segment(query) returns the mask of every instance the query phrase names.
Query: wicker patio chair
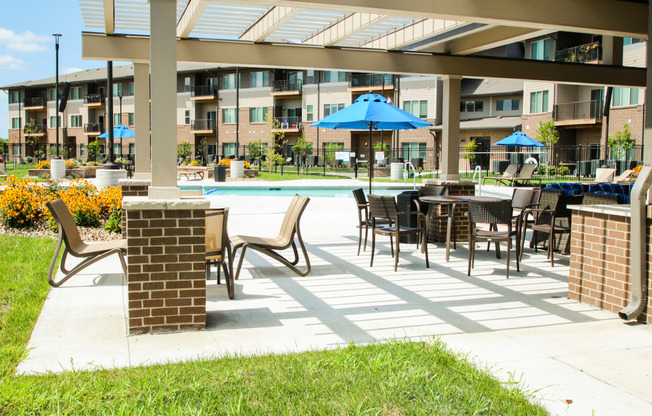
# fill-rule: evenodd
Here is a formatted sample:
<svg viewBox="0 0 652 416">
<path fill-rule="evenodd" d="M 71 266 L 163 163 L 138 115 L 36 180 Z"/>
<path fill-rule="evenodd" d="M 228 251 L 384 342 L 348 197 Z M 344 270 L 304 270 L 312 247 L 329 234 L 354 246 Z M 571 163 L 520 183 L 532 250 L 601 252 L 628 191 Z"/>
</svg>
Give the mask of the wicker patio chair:
<svg viewBox="0 0 652 416">
<path fill-rule="evenodd" d="M 113 254 L 117 254 L 121 263 L 124 275 L 128 274 L 124 257 L 127 247 L 127 240 L 125 239 L 101 242 L 93 242 L 87 243 L 82 240 L 79 231 L 69 210 L 63 200 L 57 199 L 46 204 L 53 216 L 58 228 L 58 241 L 48 271 L 48 281 L 51 286 L 58 287 L 85 268 L 98 261 Z M 63 244 L 65 246 L 60 263 L 60 270 L 64 273 L 64 277 L 58 281 L 54 280 L 54 270 L 57 259 Z M 84 259 L 79 264 L 75 265 L 72 269 L 68 270 L 66 266 L 66 261 L 68 254 L 75 257 Z"/>
<path fill-rule="evenodd" d="M 233 268 L 231 246 L 227 231 L 228 217 L 228 208 L 218 209 L 207 210 L 205 216 L 205 243 L 206 261 L 205 265 L 206 279 L 210 279 L 210 266 L 215 265 L 217 269 L 217 283 L 220 284 L 220 265 L 224 272 L 228 295 L 230 299 L 234 299 L 234 285 Z"/>
<path fill-rule="evenodd" d="M 384 235 L 396 240 L 396 249 L 395 254 L 392 248 L 392 255 L 394 258 L 394 271 L 397 271 L 398 261 L 400 250 L 400 237 L 404 235 L 417 234 L 422 242 L 426 260 L 426 267 L 429 268 L 429 263 L 427 245 L 427 238 L 425 226 L 425 219 L 419 218 L 417 222 L 420 225 L 416 227 L 399 226 L 398 219 L 398 215 L 416 215 L 423 218 L 423 213 L 417 211 L 413 212 L 398 212 L 396 201 L 393 196 L 381 196 L 369 194 L 369 200 L 370 214 L 372 222 L 372 246 L 370 266 L 372 268 L 374 259 L 376 235 Z M 387 226 L 377 226 L 376 219 L 389 219 L 393 222 Z"/>
<path fill-rule="evenodd" d="M 498 243 L 502 241 L 507 242 L 507 262 L 506 277 L 509 278 L 509 270 L 510 254 L 512 246 L 512 238 L 516 236 L 515 246 L 517 271 L 520 271 L 519 264 L 519 235 L 517 230 L 513 227 L 512 204 L 511 200 L 471 200 L 468 202 L 469 214 L 469 233 L 468 231 L 469 245 L 468 268 L 467 274 L 471 276 L 471 270 L 474 266 L 475 250 L 476 242 L 486 241 L 496 243 L 496 257 L 500 258 Z M 491 224 L 494 226 L 488 230 L 477 228 L 477 224 Z M 496 228 L 500 226 L 506 227 L 506 230 Z"/>
<path fill-rule="evenodd" d="M 366 251 L 366 248 L 368 236 L 368 230 L 371 225 L 371 220 L 369 216 L 369 204 L 365 196 L 363 188 L 353 190 L 354 198 L 356 202 L 358 213 L 359 242 L 357 255 L 359 255 L 362 241 L 362 231 L 364 227 L 364 246 L 363 251 Z M 378 218 L 376 224 L 379 225 L 388 225 L 392 223 L 389 219 L 382 219 Z M 393 251 L 393 242 L 391 241 L 392 246 Z"/>
<path fill-rule="evenodd" d="M 311 270 L 310 260 L 301 236 L 300 227 L 300 219 L 310 199 L 306 197 L 295 195 L 285 215 L 278 235 L 274 238 L 265 238 L 253 236 L 237 235 L 231 238 L 231 242 L 233 247 L 233 257 L 235 260 L 237 249 L 242 249 L 234 279 L 238 280 L 240 272 L 245 254 L 247 249 L 253 249 L 278 261 L 300 276 L 305 276 L 309 274 Z M 306 267 L 303 271 L 297 267 L 299 259 L 297 247 L 297 242 L 301 250 L 306 263 Z M 287 248 L 292 247 L 294 254 L 294 260 L 290 261 L 278 252 Z"/>
</svg>

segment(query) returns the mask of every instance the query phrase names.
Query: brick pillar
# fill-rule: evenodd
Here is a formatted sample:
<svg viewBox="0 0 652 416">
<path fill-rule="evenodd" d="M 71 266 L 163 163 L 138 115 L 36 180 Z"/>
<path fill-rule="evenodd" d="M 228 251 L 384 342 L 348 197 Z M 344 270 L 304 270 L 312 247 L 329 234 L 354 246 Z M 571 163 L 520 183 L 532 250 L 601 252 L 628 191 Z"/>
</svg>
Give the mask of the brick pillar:
<svg viewBox="0 0 652 416">
<path fill-rule="evenodd" d="M 443 186 L 448 186 L 448 195 L 454 196 L 467 195 L 475 196 L 475 182 L 463 180 L 457 181 L 433 180 L 424 180 L 424 186 L 432 185 Z M 466 242 L 468 239 L 468 218 L 465 214 L 468 210 L 466 203 L 457 203 L 454 214 L 454 232 L 457 242 Z M 430 224 L 429 235 L 429 241 L 436 242 L 446 242 L 446 221 L 434 221 Z M 443 215 L 447 214 L 447 205 L 437 205 L 433 204 L 429 209 L 435 209 L 437 215 Z"/>
<path fill-rule="evenodd" d="M 148 197 L 148 188 L 151 184 L 151 180 L 120 179 L 119 184 L 120 188 L 121 186 L 122 197 L 130 197 L 134 196 L 143 197 Z M 123 227 L 122 232 L 122 238 L 127 238 L 126 227 L 127 218 L 126 217 L 126 212 L 124 209 L 121 214 Z"/>
<path fill-rule="evenodd" d="M 146 197 L 124 197 L 123 202 L 123 209 L 126 213 L 127 253 L 128 273 L 127 272 L 128 292 L 129 334 L 136 334 L 175 331 L 204 328 L 206 321 L 205 307 L 206 303 L 205 269 L 205 211 L 209 206 L 209 202 L 203 199 L 185 200 L 151 200 Z"/>
</svg>

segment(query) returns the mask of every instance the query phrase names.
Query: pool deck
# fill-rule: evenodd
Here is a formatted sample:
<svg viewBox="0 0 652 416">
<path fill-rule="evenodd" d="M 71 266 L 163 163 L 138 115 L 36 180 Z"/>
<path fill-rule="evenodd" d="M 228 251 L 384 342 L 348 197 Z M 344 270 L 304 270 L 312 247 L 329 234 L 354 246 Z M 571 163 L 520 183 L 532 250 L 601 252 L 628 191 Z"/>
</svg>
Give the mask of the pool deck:
<svg viewBox="0 0 652 416">
<path fill-rule="evenodd" d="M 501 381 L 520 381 L 553 415 L 599 415 L 652 414 L 652 327 L 622 322 L 616 315 L 567 299 L 568 257 L 557 255 L 556 267 L 551 268 L 544 253 L 525 252 L 520 273 L 511 265 L 510 279 L 504 279 L 505 259 L 497 260 L 492 252 L 477 250 L 476 266 L 469 278 L 466 273 L 468 249 L 461 243 L 446 263 L 444 245 L 429 245 L 431 267 L 426 270 L 424 256 L 411 245 L 402 245 L 398 272 L 394 272 L 388 241 L 380 238 L 373 267 L 369 267 L 369 249 L 357 256 L 357 215 L 352 198 L 312 198 L 300 223 L 313 266 L 312 274 L 300 278 L 266 257 L 248 251 L 234 300 L 227 299 L 225 287 L 212 280 L 207 285 L 207 330 L 156 335 L 126 336 L 126 289 L 117 258 L 105 259 L 59 288 L 51 289 L 29 343 L 27 358 L 18 366 L 18 373 L 58 372 L 67 369 L 86 369 L 136 366 L 237 354 L 242 355 L 280 353 L 339 347 L 348 343 L 382 342 L 388 339 L 430 340 L 438 336 L 452 348 L 492 371 Z M 275 235 L 291 197 L 210 196 L 212 206 L 230 206 L 229 234 Z M 350 184 L 351 180 L 328 180 L 328 185 Z"/>
</svg>

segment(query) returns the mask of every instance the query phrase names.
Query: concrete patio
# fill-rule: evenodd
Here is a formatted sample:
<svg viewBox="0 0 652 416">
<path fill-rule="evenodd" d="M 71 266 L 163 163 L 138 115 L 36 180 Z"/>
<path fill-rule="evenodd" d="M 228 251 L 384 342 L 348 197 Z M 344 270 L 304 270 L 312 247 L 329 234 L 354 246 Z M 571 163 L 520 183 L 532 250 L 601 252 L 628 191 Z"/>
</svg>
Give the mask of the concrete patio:
<svg viewBox="0 0 652 416">
<path fill-rule="evenodd" d="M 429 245 L 431 269 L 425 269 L 424 256 L 411 245 L 403 245 L 398 270 L 395 274 L 387 240 L 379 240 L 373 269 L 369 267 L 369 249 L 357 257 L 357 219 L 353 198 L 312 198 L 300 224 L 314 269 L 308 277 L 293 276 L 287 269 L 254 252 L 248 252 L 234 300 L 228 300 L 225 286 L 210 280 L 207 291 L 207 330 L 159 335 L 126 336 L 126 289 L 117 258 L 107 259 L 49 294 L 30 341 L 28 357 L 19 365 L 18 372 L 28 374 L 65 370 L 136 366 L 220 356 L 262 354 L 333 348 L 350 343 L 380 342 L 393 338 L 419 340 L 443 339 L 452 349 L 489 368 L 502 381 L 521 381 L 553 414 L 584 415 L 652 414 L 652 331 L 648 326 L 624 323 L 614 315 L 567 299 L 568 257 L 559 257 L 553 270 L 543 253 L 525 252 L 520 274 L 511 263 L 511 279 L 504 279 L 505 259 L 496 259 L 494 253 L 479 249 L 471 278 L 466 275 L 467 246 L 461 243 L 446 264 L 444 244 Z M 210 197 L 212 206 L 230 206 L 229 234 L 275 235 L 290 197 Z"/>
</svg>

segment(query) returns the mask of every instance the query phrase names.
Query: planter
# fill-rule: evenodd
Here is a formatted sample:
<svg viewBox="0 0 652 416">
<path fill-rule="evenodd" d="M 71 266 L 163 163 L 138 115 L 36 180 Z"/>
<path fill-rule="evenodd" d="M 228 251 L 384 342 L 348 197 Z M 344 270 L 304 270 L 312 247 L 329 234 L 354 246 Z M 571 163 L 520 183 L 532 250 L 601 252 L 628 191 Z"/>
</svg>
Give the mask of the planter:
<svg viewBox="0 0 652 416">
<path fill-rule="evenodd" d="M 93 178 L 96 176 L 95 171 L 101 167 L 88 166 L 85 166 L 72 169 L 65 169 L 65 176 L 67 177 L 72 173 L 76 174 L 79 178 Z M 51 169 L 28 169 L 28 176 L 33 177 L 38 177 L 42 174 L 46 174 L 51 175 Z"/>
</svg>

